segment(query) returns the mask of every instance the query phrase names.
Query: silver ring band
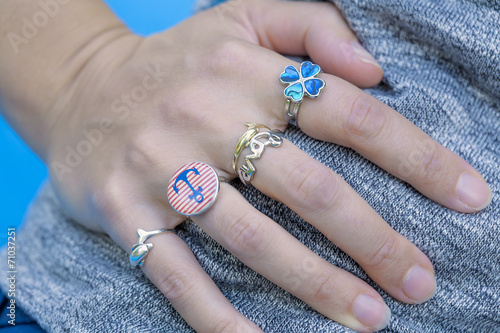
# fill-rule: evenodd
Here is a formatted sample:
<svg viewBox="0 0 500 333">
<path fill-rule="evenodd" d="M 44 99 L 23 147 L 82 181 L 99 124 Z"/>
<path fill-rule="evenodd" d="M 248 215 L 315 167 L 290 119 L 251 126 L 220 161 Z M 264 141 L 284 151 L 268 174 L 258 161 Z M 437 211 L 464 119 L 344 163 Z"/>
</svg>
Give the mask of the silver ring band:
<svg viewBox="0 0 500 333">
<path fill-rule="evenodd" d="M 260 159 L 261 156 L 265 148 L 269 146 L 274 147 L 280 147 L 283 141 L 282 133 L 278 130 L 271 130 L 266 126 L 256 123 L 244 123 L 248 128 L 246 132 L 241 136 L 236 147 L 233 159 L 233 168 L 235 172 L 239 177 L 243 184 L 247 185 L 252 181 L 257 170 L 256 169 L 251 160 Z M 250 148 L 251 154 L 245 155 L 245 162 L 237 171 L 237 163 L 242 152 L 246 148 Z M 267 129 L 264 131 L 261 129 Z"/>
<path fill-rule="evenodd" d="M 295 126 L 299 127 L 298 124 L 298 115 L 301 103 L 293 103 L 291 99 L 286 99 L 285 108 L 285 120 L 289 123 Z M 293 109 L 294 110 L 290 111 L 292 105 L 293 105 Z"/>
<path fill-rule="evenodd" d="M 132 251 L 129 257 L 129 262 L 133 267 L 142 266 L 146 257 L 150 251 L 153 247 L 153 243 L 143 243 L 148 239 L 153 236 L 163 233 L 170 232 L 176 232 L 175 229 L 161 229 L 155 230 L 148 232 L 142 229 L 137 229 L 138 240 L 136 244 L 132 246 Z"/>
</svg>

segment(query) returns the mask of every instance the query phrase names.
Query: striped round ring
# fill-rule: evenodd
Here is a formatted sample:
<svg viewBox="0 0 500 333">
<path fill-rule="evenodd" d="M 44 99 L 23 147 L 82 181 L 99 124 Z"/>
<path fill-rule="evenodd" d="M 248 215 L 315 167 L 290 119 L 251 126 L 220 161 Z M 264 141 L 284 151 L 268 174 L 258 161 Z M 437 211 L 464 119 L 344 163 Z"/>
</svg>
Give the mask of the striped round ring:
<svg viewBox="0 0 500 333">
<path fill-rule="evenodd" d="M 167 197 L 169 202 L 173 209 L 182 215 L 187 216 L 192 216 L 201 214 L 210 208 L 216 200 L 220 185 L 219 179 L 214 169 L 205 163 L 199 162 L 193 162 L 185 165 L 178 170 L 171 179 L 168 185 L 168 190 Z"/>
</svg>

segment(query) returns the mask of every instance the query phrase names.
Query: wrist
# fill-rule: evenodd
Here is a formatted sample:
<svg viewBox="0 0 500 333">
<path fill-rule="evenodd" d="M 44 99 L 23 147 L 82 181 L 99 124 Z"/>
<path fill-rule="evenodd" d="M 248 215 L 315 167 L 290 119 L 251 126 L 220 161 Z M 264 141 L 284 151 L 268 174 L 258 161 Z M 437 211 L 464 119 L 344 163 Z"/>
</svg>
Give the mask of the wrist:
<svg viewBox="0 0 500 333">
<path fill-rule="evenodd" d="M 127 61 L 141 42 L 142 38 L 133 34 L 126 27 L 117 27 L 112 29 L 106 30 L 93 37 L 73 57 L 69 62 L 72 68 L 68 72 L 64 85 L 59 91 L 54 102 L 46 113 L 50 116 L 46 129 L 46 140 L 49 150 L 52 143 L 63 138 L 68 129 L 77 129 L 95 115 L 104 112 L 106 108 L 106 102 L 117 88 L 116 86 L 124 83 L 117 79 L 125 69 Z"/>
<path fill-rule="evenodd" d="M 26 39 L 24 25 L 35 24 L 30 21 L 40 9 L 37 2 L 8 2 L 0 15 L 0 30 L 3 35 L 18 35 L 28 41 L 14 48 L 8 38 L 0 46 L 2 57 L 0 64 L 0 95 L 5 108 L 2 114 L 27 143 L 41 158 L 45 161 L 51 136 L 56 135 L 55 127 L 74 107 L 72 100 L 75 96 L 81 94 L 78 81 L 96 71 L 94 63 L 104 63 L 102 53 L 117 41 L 133 36 L 128 30 L 100 0 L 89 0 L 82 2 L 72 2 L 59 6 L 57 15 L 51 16 L 44 26 L 36 27 L 37 34 Z"/>
</svg>

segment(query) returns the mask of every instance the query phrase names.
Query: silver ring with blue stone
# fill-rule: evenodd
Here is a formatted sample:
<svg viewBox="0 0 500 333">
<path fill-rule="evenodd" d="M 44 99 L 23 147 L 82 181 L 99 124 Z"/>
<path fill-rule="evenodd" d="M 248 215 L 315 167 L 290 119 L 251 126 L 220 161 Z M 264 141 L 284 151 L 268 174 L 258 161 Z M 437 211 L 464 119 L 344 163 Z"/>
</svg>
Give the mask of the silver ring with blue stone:
<svg viewBox="0 0 500 333">
<path fill-rule="evenodd" d="M 284 89 L 284 97 L 286 98 L 285 111 L 285 120 L 293 125 L 298 126 L 298 114 L 300 106 L 305 96 L 307 96 L 314 99 L 320 95 L 322 90 L 326 85 L 325 81 L 316 77 L 321 73 L 321 69 L 319 65 L 314 64 L 309 61 L 305 61 L 300 66 L 300 72 L 293 66 L 287 66 L 281 74 L 280 79 L 281 83 L 289 85 Z"/>
</svg>

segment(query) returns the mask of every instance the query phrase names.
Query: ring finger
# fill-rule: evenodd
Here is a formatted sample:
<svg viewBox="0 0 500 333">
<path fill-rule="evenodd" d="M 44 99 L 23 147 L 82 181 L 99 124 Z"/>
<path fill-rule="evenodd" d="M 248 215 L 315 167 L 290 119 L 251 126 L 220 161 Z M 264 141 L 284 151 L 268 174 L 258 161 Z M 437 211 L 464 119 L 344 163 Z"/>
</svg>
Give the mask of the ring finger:
<svg viewBox="0 0 500 333">
<path fill-rule="evenodd" d="M 436 287 L 433 268 L 429 259 L 414 245 L 395 231 L 339 176 L 328 168 L 307 155 L 289 141 L 285 141 L 280 149 L 270 149 L 255 163 L 258 170 L 252 184 L 263 193 L 284 203 L 316 228 L 359 263 L 375 282 L 396 298 L 407 303 L 421 303 L 432 297 Z"/>
</svg>

